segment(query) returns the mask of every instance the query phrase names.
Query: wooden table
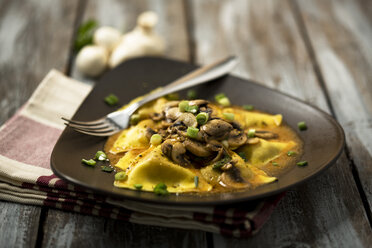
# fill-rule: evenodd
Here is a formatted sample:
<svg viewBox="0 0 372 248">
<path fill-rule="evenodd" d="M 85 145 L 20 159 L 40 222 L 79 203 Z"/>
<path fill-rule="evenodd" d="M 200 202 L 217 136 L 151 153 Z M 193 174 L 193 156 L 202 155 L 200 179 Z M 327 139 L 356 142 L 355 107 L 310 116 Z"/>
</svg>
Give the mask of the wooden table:
<svg viewBox="0 0 372 248">
<path fill-rule="evenodd" d="M 35 206 L 23 205 L 0 201 L 0 247 L 109 247 L 113 246 L 162 247 L 264 247 L 372 247 L 372 216 L 371 212 L 372 196 L 372 1 L 300 0 L 287 1 L 269 0 L 260 1 L 250 0 L 233 1 L 207 0 L 199 1 L 133 0 L 129 1 L 109 0 L 76 1 L 54 0 L 42 1 L 0 0 L 0 124 L 10 117 L 28 98 L 41 80 L 51 68 L 56 68 L 73 77 L 79 77 L 74 68 L 72 46 L 76 29 L 81 22 L 90 18 L 97 19 L 101 25 L 108 25 L 127 30 L 133 28 L 137 15 L 146 10 L 154 10 L 159 14 L 160 22 L 156 30 L 165 37 L 168 43 L 167 56 L 196 63 L 204 64 L 229 54 L 239 55 L 240 63 L 234 74 L 258 81 L 267 86 L 303 99 L 333 115 L 341 124 L 345 130 L 347 141 L 344 151 L 337 163 L 321 175 L 289 191 L 259 234 L 247 240 L 228 239 L 221 236 L 204 232 L 138 225 Z"/>
</svg>

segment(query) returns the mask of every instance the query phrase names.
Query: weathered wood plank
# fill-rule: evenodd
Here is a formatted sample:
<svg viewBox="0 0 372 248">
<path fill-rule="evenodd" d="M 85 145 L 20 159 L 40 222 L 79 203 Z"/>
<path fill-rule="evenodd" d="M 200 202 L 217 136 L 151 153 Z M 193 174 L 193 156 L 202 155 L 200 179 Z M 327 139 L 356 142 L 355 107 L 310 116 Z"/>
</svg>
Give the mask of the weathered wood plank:
<svg viewBox="0 0 372 248">
<path fill-rule="evenodd" d="M 347 139 L 347 145 L 354 163 L 358 170 L 363 188 L 369 202 L 369 207 L 372 208 L 372 91 L 372 1 L 317 1 L 310 3 L 306 1 L 298 1 L 299 7 L 315 53 L 316 59 L 322 73 L 337 118 L 344 128 Z"/>
<path fill-rule="evenodd" d="M 0 5 L 0 117 L 0 125 L 6 121 L 29 97 L 42 79 L 50 69 L 55 68 L 63 71 L 66 67 L 76 5 L 75 1 L 13 1 L 1 0 Z M 30 206 L 0 201 L 0 247 L 35 247 L 37 237 L 41 208 L 34 206 Z"/>
<path fill-rule="evenodd" d="M 287 1 L 193 1 L 190 9 L 194 18 L 194 35 L 197 61 L 203 63 L 210 62 L 217 58 L 231 54 L 238 54 L 242 63 L 236 71 L 239 76 L 248 77 L 261 82 L 266 85 L 306 100 L 329 112 L 324 95 L 315 74 L 311 59 L 308 54 L 289 4 Z M 214 243 L 216 247 L 241 247 L 249 245 L 261 247 L 307 246 L 311 247 L 328 246 L 333 247 L 368 246 L 371 242 L 372 233 L 354 180 L 346 156 L 342 155 L 337 164 L 320 176 L 290 191 L 277 208 L 269 221 L 257 235 L 247 240 L 226 239 L 218 235 L 214 235 Z"/>
<path fill-rule="evenodd" d="M 188 231 L 146 226 L 134 224 L 102 218 L 62 212 L 57 210 L 50 210 L 47 217 L 44 232 L 47 236 L 43 241 L 43 247 L 134 247 L 202 247 L 205 242 L 205 236 L 203 232 L 193 231 Z"/>
<path fill-rule="evenodd" d="M 75 247 L 83 245 L 85 247 L 116 247 L 120 246 L 135 247 L 204 247 L 206 243 L 205 233 L 200 231 L 191 231 L 171 228 L 155 227 L 139 225 L 95 217 L 69 213 L 50 209 L 46 218 L 44 228 L 43 247 Z M 105 1 L 94 0 L 96 1 L 88 1 L 84 14 L 83 21 L 89 19 L 96 19 L 100 25 L 109 25 L 126 31 L 132 29 L 135 25 L 137 16 L 142 12 L 148 10 L 152 10 L 159 14 L 159 24 L 157 27 L 157 32 L 165 37 L 168 44 L 167 56 L 178 59 L 187 60 L 189 53 L 187 43 L 186 27 L 182 1 L 151 1 L 147 0 L 135 1 L 119 1 L 115 0 Z M 86 82 L 94 83 L 94 80 L 83 78 L 76 70 L 76 68 L 72 68 L 72 75 L 73 77 Z"/>
<path fill-rule="evenodd" d="M 40 207 L 23 205 L 19 204 L 0 201 L 0 220 L 1 218 L 0 227 L 0 247 L 35 247 L 37 236 L 39 223 L 40 213 Z"/>
</svg>

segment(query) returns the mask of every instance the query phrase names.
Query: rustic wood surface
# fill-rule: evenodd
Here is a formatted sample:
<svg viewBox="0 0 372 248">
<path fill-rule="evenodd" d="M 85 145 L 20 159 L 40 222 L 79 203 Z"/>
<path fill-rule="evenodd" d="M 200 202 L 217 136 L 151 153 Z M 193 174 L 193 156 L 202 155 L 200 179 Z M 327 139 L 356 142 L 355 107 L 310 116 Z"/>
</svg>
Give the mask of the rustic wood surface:
<svg viewBox="0 0 372 248">
<path fill-rule="evenodd" d="M 76 27 L 83 21 L 93 17 L 102 25 L 110 25 L 126 31 L 132 29 L 137 15 L 147 9 L 156 11 L 160 17 L 157 31 L 166 38 L 168 44 L 167 57 L 204 64 L 229 54 L 238 54 L 241 62 L 234 73 L 242 77 L 252 79 L 272 88 L 303 99 L 334 115 L 344 128 L 347 139 L 345 151 L 335 165 L 318 177 L 289 191 L 274 212 L 270 219 L 256 236 L 245 240 L 231 239 L 199 231 L 191 231 L 139 225 L 55 210 L 0 201 L 0 247 L 106 247 L 116 246 L 155 247 L 245 247 L 250 245 L 256 247 L 369 247 L 372 242 L 371 218 L 372 193 L 372 84 L 372 2 L 360 0 L 348 1 L 311 1 L 299 0 L 277 1 L 273 0 L 257 1 L 180 0 L 176 1 L 157 0 L 125 1 L 114 0 L 104 1 L 20 1 L 0 0 L 0 124 L 12 115 L 28 98 L 46 73 L 52 68 L 56 68 L 75 78 L 92 83 L 96 80 L 83 78 L 74 68 L 71 45 Z"/>
</svg>

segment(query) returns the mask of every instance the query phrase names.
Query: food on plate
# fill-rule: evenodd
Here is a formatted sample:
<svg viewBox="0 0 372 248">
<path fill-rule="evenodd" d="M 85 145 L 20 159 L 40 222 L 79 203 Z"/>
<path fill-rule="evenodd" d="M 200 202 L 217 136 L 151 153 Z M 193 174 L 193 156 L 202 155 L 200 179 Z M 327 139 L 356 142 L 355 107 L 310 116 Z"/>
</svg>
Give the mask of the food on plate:
<svg viewBox="0 0 372 248">
<path fill-rule="evenodd" d="M 185 193 L 189 192 L 204 193 L 228 192 L 239 190 L 247 190 L 276 181 L 278 176 L 297 163 L 301 166 L 306 165 L 306 161 L 298 162 L 302 152 L 302 143 L 296 133 L 283 123 L 283 117 L 279 114 L 274 115 L 258 111 L 251 105 L 238 106 L 232 105 L 229 99 L 223 94 L 217 94 L 214 102 L 202 99 L 175 101 L 163 97 L 143 106 L 132 116 L 130 127 L 110 137 L 105 146 L 105 151 L 111 163 L 117 170 L 114 183 L 116 187 L 147 191 L 152 191 L 160 195 L 171 193 Z"/>
</svg>

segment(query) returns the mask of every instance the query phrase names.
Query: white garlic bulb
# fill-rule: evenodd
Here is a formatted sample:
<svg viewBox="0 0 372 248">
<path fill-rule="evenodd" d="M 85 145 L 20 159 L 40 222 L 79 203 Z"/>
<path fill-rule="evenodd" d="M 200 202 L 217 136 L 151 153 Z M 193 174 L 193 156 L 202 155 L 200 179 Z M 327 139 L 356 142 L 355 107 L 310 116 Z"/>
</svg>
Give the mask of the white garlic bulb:
<svg viewBox="0 0 372 248">
<path fill-rule="evenodd" d="M 79 71 L 87 76 L 94 77 L 99 75 L 105 70 L 107 63 L 108 59 L 108 55 L 107 50 L 103 47 L 95 45 L 88 45 L 90 46 L 85 46 L 78 54 L 76 60 L 76 64 L 77 68 Z"/>
<path fill-rule="evenodd" d="M 94 44 L 104 47 L 110 52 L 114 49 L 121 40 L 121 33 L 116 29 L 112 27 L 106 26 L 97 29 L 94 33 L 93 40 Z"/>
</svg>

